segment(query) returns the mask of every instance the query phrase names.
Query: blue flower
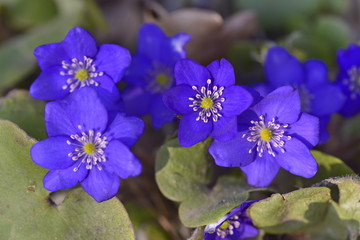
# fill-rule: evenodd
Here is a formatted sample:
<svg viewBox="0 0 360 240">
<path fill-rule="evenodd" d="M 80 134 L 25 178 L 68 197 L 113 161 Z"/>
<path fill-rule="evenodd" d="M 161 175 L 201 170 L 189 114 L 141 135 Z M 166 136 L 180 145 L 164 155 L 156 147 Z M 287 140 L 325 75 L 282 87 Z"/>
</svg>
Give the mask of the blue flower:
<svg viewBox="0 0 360 240">
<path fill-rule="evenodd" d="M 206 67 L 204 67 L 189 59 L 183 59 L 176 64 L 174 72 L 177 85 L 164 94 L 164 102 L 167 106 L 181 116 L 178 135 L 180 144 L 186 148 L 206 139 L 209 135 L 215 139 L 222 141 L 227 141 L 234 137 L 236 133 L 236 117 L 251 105 L 253 98 L 251 94 L 244 88 L 240 86 L 234 86 L 235 82 L 234 70 L 231 64 L 225 59 L 217 60 Z"/>
<path fill-rule="evenodd" d="M 352 117 L 360 112 L 360 50 L 360 46 L 354 44 L 350 44 L 347 49 L 340 49 L 337 54 L 337 59 L 339 67 L 339 71 L 337 79 L 337 84 L 342 90 L 346 96 L 346 101 L 339 113 L 346 117 Z"/>
<path fill-rule="evenodd" d="M 226 239 L 236 240 L 254 237 L 258 235 L 259 231 L 253 224 L 251 218 L 248 217 L 246 213 L 247 208 L 252 204 L 258 201 L 247 201 L 242 203 L 239 207 L 235 208 L 216 223 L 210 224 L 206 226 L 205 231 L 204 240 L 228 240 Z"/>
<path fill-rule="evenodd" d="M 88 87 L 96 89 L 103 102 L 109 110 L 114 110 L 118 109 L 118 103 L 120 100 L 120 95 L 115 83 L 119 81 L 122 77 L 131 60 L 131 56 L 128 50 L 119 46 L 111 44 L 105 44 L 97 46 L 95 39 L 85 30 L 79 27 L 72 28 L 62 42 L 43 45 L 36 48 L 34 54 L 37 58 L 42 72 L 30 87 L 30 94 L 35 98 L 42 100 L 57 100 L 62 99 L 71 93 L 83 87 Z"/>
<path fill-rule="evenodd" d="M 31 155 L 34 162 L 39 165 L 50 170 L 44 178 L 44 187 L 50 191 L 73 187 L 80 182 L 84 190 L 99 202 L 112 198 L 117 194 L 120 183 L 120 179 L 138 175 L 141 171 L 141 164 L 129 149 L 143 132 L 144 125 L 142 120 L 135 117 L 130 117 L 120 113 L 110 116 L 93 88 L 81 88 L 61 101 L 51 102 L 46 105 L 45 114 L 46 125 L 49 138 L 36 143 L 31 150 Z"/>
<path fill-rule="evenodd" d="M 238 132 L 234 139 L 227 142 L 223 142 L 215 140 L 209 149 L 210 154 L 213 156 L 217 165 L 227 167 L 241 167 L 247 176 L 249 184 L 259 187 L 263 187 L 269 185 L 272 181 L 281 167 L 293 174 L 308 178 L 312 177 L 316 174 L 318 167 L 316 161 L 308 150 L 319 142 L 319 122 L 318 118 L 306 113 L 300 113 L 300 100 L 298 91 L 288 86 L 278 88 L 248 110 L 238 117 Z"/>
<path fill-rule="evenodd" d="M 165 124 L 174 120 L 175 114 L 165 106 L 162 100 L 162 94 L 167 90 L 174 85 L 173 70 L 175 63 L 186 56 L 184 46 L 190 39 L 190 35 L 181 33 L 171 37 L 167 37 L 161 29 L 156 24 L 144 24 L 139 31 L 137 55 L 133 56 L 133 60 L 126 74 L 124 79 L 129 85 L 123 93 L 125 112 L 131 115 L 142 116 L 150 114 L 153 126 L 158 129 Z"/>
<path fill-rule="evenodd" d="M 301 111 L 319 117 L 321 122 L 320 133 L 320 142 L 323 143 L 329 138 L 327 131 L 327 126 L 330 116 L 341 109 L 345 101 L 345 97 L 341 90 L 336 84 L 332 83 L 328 80 L 328 71 L 325 63 L 319 60 L 309 60 L 303 63 L 302 63 L 294 56 L 288 53 L 288 52 L 284 47 L 276 46 L 269 49 L 267 53 L 264 65 L 265 72 L 269 83 L 254 87 L 265 95 L 277 88 L 281 86 L 289 85 L 295 88 L 299 91 L 301 103 Z"/>
</svg>

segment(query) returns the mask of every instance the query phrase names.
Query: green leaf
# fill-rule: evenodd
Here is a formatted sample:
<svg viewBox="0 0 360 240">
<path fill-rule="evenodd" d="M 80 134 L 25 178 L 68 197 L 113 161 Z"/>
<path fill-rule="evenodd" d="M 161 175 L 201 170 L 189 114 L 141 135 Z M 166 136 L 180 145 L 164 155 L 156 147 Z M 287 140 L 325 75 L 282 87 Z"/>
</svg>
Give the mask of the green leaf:
<svg viewBox="0 0 360 240">
<path fill-rule="evenodd" d="M 360 234 L 360 183 L 359 179 L 355 178 L 344 178 L 345 181 L 339 182 L 337 185 L 339 189 L 339 200 L 338 204 L 335 204 L 336 208 L 338 212 L 339 216 L 348 230 L 350 239 L 356 239 Z"/>
<path fill-rule="evenodd" d="M 6 120 L 0 120 L 0 190 L 2 193 L 0 200 L 0 235 L 2 239 L 28 239 L 28 240 L 49 239 L 135 239 L 131 223 L 125 210 L 121 203 L 115 198 L 102 203 L 98 203 L 94 200 L 81 189 L 74 190 L 67 195 L 63 203 L 56 207 L 49 199 L 49 192 L 42 187 L 42 179 L 47 171 L 33 163 L 30 157 L 29 152 L 31 147 L 36 141 L 30 138 L 20 129 L 14 124 Z"/>
<path fill-rule="evenodd" d="M 192 197 L 181 203 L 179 210 L 180 219 L 185 226 L 190 227 L 194 227 L 206 225 L 217 221 L 234 208 L 238 206 L 249 198 L 249 192 L 253 190 L 253 188 L 246 184 L 246 182 L 242 179 L 230 177 L 221 177 L 211 191 L 205 191 L 196 193 L 194 192 Z"/>
<path fill-rule="evenodd" d="M 329 203 L 328 209 L 323 220 L 308 230 L 309 235 L 309 239 L 314 240 L 320 239 L 321 240 L 349 240 L 347 239 L 356 240 L 360 235 L 360 179 L 356 176 L 349 176 L 347 177 L 326 179 L 319 184 L 318 185 L 326 186 L 332 188 L 332 195 L 333 199 Z"/>
<path fill-rule="evenodd" d="M 323 12 L 324 12 L 328 15 L 335 14 L 344 14 L 350 5 L 349 1 L 333 0 L 304 0 L 300 1 L 278 0 L 236 0 L 235 3 L 240 10 L 251 10 L 255 11 L 259 19 L 260 23 L 259 25 L 271 34 L 286 30 L 289 32 L 298 30 L 299 26 L 306 25 L 311 25 L 314 18 Z"/>
<path fill-rule="evenodd" d="M 327 204 L 330 199 L 330 189 L 325 187 L 317 187 L 313 188 L 308 188 L 302 189 L 285 194 L 273 194 L 271 197 L 255 203 L 249 208 L 248 212 L 253 221 L 254 225 L 264 230 L 268 233 L 277 234 L 291 233 L 292 232 L 299 231 L 320 221 L 324 218 L 327 208 Z"/>
<path fill-rule="evenodd" d="M 279 29 L 286 28 L 293 20 L 301 17 L 305 19 L 315 13 L 319 4 L 317 0 L 287 1 L 289 0 L 269 0 L 265 1 L 261 0 L 237 0 L 236 3 L 240 9 L 254 10 L 257 14 L 259 18 L 261 26 L 267 30 L 271 30 L 278 31 Z M 296 9 L 296 11 L 293 10 Z"/>
<path fill-rule="evenodd" d="M 5 97 L 0 100 L 0 118 L 6 119 L 11 121 L 17 124 L 21 128 L 29 135 L 39 140 L 44 139 L 47 137 L 45 126 L 44 113 L 44 102 L 32 98 L 26 90 L 13 90 Z"/>
<path fill-rule="evenodd" d="M 284 195 L 276 194 L 268 198 L 254 204 L 249 209 L 249 213 L 255 225 L 268 233 L 272 233 L 279 234 L 301 232 L 304 238 L 311 240 L 356 240 L 360 235 L 360 180 L 358 176 L 353 176 L 330 178 L 323 181 L 315 187 L 307 188 L 295 191 Z"/>
<path fill-rule="evenodd" d="M 208 149 L 210 141 L 201 142 L 189 148 L 181 147 L 177 140 L 171 140 L 161 147 L 157 155 L 156 164 L 156 180 L 160 190 L 169 199 L 180 202 L 179 211 L 180 219 L 185 226 L 190 227 L 196 227 L 206 225 L 217 221 L 235 207 L 239 206 L 243 202 L 247 200 L 250 192 L 255 190 L 245 183 L 243 179 L 239 178 L 229 177 L 219 178 L 217 184 L 210 190 L 207 185 L 211 182 L 211 164 L 213 161 L 208 153 Z"/>
<path fill-rule="evenodd" d="M 176 201 L 182 201 L 196 193 L 201 191 L 211 180 L 210 158 L 207 151 L 209 145 L 208 141 L 199 143 L 189 148 L 181 147 L 176 139 L 168 142 L 161 147 L 157 154 L 155 167 L 156 169 L 156 181 L 162 193 L 171 200 Z"/>
<path fill-rule="evenodd" d="M 17 83 L 25 76 L 32 72 L 36 65 L 36 59 L 33 55 L 34 49 L 38 46 L 44 44 L 62 41 L 67 33 L 71 28 L 80 24 L 83 17 L 83 12 L 86 7 L 85 0 L 80 0 L 76 1 L 70 0 L 54 0 L 59 12 L 58 16 L 44 24 L 34 28 L 21 35 L 12 38 L 0 46 L 0 63 L 1 61 L 0 70 L 1 74 L 0 89 L 0 93 Z"/>
<path fill-rule="evenodd" d="M 348 233 L 346 227 L 343 225 L 341 220 L 338 215 L 334 202 L 331 201 L 328 205 L 327 211 L 324 215 L 324 219 L 317 224 L 314 224 L 314 226 L 309 228 L 310 229 L 306 229 L 306 239 L 313 240 L 347 240 Z"/>
<path fill-rule="evenodd" d="M 106 21 L 105 19 L 102 11 L 94 0 L 85 0 L 86 2 L 86 12 L 85 16 L 84 16 L 88 26 L 88 24 L 89 24 L 95 28 L 98 29 L 105 31 L 107 31 L 108 30 Z"/>
<path fill-rule="evenodd" d="M 350 40 L 351 31 L 347 23 L 342 18 L 333 16 L 325 16 L 327 15 L 319 17 L 316 24 L 314 27 L 314 33 L 317 35 L 313 36 L 317 38 L 323 43 L 325 42 L 333 49 L 337 49 L 341 47 L 346 47 Z"/>
<path fill-rule="evenodd" d="M 56 5 L 53 0 L 34 0 L 30 1 L 26 0 L 17 0 L 9 7 L 8 12 L 9 10 L 8 17 L 9 24 L 13 29 L 20 30 L 24 30 L 28 28 L 32 27 L 50 20 L 57 15 L 57 10 Z"/>
<path fill-rule="evenodd" d="M 292 39 L 290 48 L 294 48 L 302 51 L 306 53 L 307 58 L 316 58 L 325 61 L 330 69 L 336 67 L 336 60 L 335 56 L 339 48 L 346 48 L 351 38 L 351 32 L 349 27 L 343 19 L 339 17 L 333 16 L 325 16 L 327 15 L 318 17 L 312 24 L 305 25 L 300 33 L 296 39 Z"/>
</svg>

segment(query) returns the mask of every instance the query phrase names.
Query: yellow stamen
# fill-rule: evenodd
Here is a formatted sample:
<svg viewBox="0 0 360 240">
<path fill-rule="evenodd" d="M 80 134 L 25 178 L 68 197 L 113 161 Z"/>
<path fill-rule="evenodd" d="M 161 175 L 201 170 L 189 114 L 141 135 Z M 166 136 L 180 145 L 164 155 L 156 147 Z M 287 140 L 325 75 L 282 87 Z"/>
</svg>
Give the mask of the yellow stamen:
<svg viewBox="0 0 360 240">
<path fill-rule="evenodd" d="M 206 97 L 202 99 L 201 103 L 201 107 L 205 109 L 210 109 L 213 105 L 214 104 L 213 100 L 209 97 Z"/>
<path fill-rule="evenodd" d="M 269 142 L 272 138 L 273 134 L 272 136 L 272 131 L 266 128 L 265 128 L 260 131 L 260 135 L 261 139 L 267 142 Z"/>
<path fill-rule="evenodd" d="M 86 69 L 83 69 L 76 71 L 75 76 L 75 78 L 81 81 L 83 81 L 89 78 L 89 74 L 87 70 Z"/>
<path fill-rule="evenodd" d="M 156 76 L 156 82 L 160 85 L 165 85 L 169 82 L 168 77 L 168 76 L 164 74 L 160 74 Z"/>
<path fill-rule="evenodd" d="M 96 149 L 93 143 L 88 143 L 83 146 L 84 151 L 88 154 L 93 154 L 96 150 Z"/>
<path fill-rule="evenodd" d="M 228 228 L 230 224 L 229 221 L 226 221 L 222 223 L 219 228 L 223 229 L 227 229 Z"/>
</svg>

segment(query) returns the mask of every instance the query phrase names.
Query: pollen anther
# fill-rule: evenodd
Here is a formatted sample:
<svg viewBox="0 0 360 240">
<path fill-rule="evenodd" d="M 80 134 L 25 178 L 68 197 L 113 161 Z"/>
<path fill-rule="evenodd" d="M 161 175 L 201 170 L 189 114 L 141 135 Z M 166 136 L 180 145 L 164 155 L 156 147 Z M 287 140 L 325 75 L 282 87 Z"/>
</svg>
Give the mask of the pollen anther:
<svg viewBox="0 0 360 240">
<path fill-rule="evenodd" d="M 222 104 L 225 100 L 225 98 L 221 97 L 224 91 L 224 87 L 212 86 L 211 87 L 212 83 L 211 79 L 207 79 L 207 86 L 202 86 L 199 91 L 198 86 L 192 86 L 192 89 L 196 92 L 195 97 L 190 97 L 189 99 L 193 103 L 188 105 L 195 111 L 199 111 L 199 115 L 196 119 L 197 121 L 201 120 L 205 123 L 208 123 L 208 118 L 212 117 L 212 119 L 215 123 L 222 116 L 219 111 L 223 109 Z"/>
<path fill-rule="evenodd" d="M 221 238 L 225 238 L 228 235 L 233 235 L 234 233 L 234 229 L 238 228 L 240 227 L 240 223 L 238 215 L 234 215 L 219 226 L 216 230 L 217 235 Z"/>
<path fill-rule="evenodd" d="M 344 80 L 343 81 L 344 84 L 347 85 L 350 91 L 350 97 L 351 99 L 355 99 L 360 96 L 360 68 L 356 66 L 354 66 L 348 70 L 348 78 Z"/>
<path fill-rule="evenodd" d="M 75 145 L 74 151 L 69 153 L 68 156 L 74 161 L 80 161 L 78 165 L 73 169 L 74 172 L 78 171 L 82 164 L 86 164 L 86 169 L 91 170 L 94 165 L 99 169 L 97 170 L 102 170 L 101 163 L 106 162 L 106 157 L 104 154 L 104 150 L 108 144 L 107 137 L 102 135 L 100 132 L 95 133 L 93 130 L 89 130 L 87 133 L 82 130 L 81 135 L 77 134 L 70 135 L 70 138 L 75 141 L 66 140 L 67 145 Z M 82 128 L 79 126 L 79 131 Z"/>
<path fill-rule="evenodd" d="M 79 87 L 79 88 L 92 85 L 97 86 L 100 84 L 93 79 L 104 74 L 103 72 L 96 72 L 96 66 L 93 62 L 93 59 L 84 56 L 84 60 L 80 62 L 77 58 L 73 58 L 70 63 L 65 62 L 67 61 L 62 61 L 62 68 L 65 70 L 60 71 L 60 76 L 70 76 L 67 80 L 65 85 L 62 86 L 62 89 L 65 90 L 69 89 L 70 92 L 72 92 Z"/>
<path fill-rule="evenodd" d="M 256 143 L 248 152 L 251 153 L 256 149 L 258 156 L 262 158 L 264 151 L 267 151 L 270 155 L 274 157 L 278 153 L 273 149 L 277 148 L 283 153 L 285 153 L 284 145 L 287 143 L 283 140 L 290 140 L 291 136 L 287 135 L 286 130 L 289 126 L 288 124 L 284 124 L 276 123 L 278 121 L 274 118 L 270 121 L 265 121 L 265 118 L 262 114 L 259 121 L 249 121 L 253 125 L 248 129 L 250 130 L 241 137 L 245 138 L 246 136 L 247 141 Z"/>
</svg>

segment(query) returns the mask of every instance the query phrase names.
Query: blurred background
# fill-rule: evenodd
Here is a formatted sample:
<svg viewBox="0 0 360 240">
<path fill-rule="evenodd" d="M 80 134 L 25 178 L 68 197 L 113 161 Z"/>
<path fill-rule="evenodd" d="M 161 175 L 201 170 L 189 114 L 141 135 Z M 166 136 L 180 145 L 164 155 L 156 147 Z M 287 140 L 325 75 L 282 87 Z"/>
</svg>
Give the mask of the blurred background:
<svg viewBox="0 0 360 240">
<path fill-rule="evenodd" d="M 30 0 L 0 0 L 0 97 L 6 96 L 12 89 L 28 89 L 40 71 L 33 53 L 34 48 L 40 45 L 61 41 L 69 30 L 76 26 L 84 27 L 92 33 L 99 43 L 113 43 L 128 48 L 132 53 L 136 53 L 138 28 L 145 22 L 157 23 L 169 36 L 180 32 L 191 33 L 192 39 L 186 47 L 188 56 L 204 65 L 223 57 L 231 61 L 235 69 L 238 84 L 251 85 L 265 80 L 262 64 L 264 55 L 269 46 L 279 44 L 286 47 L 302 61 L 312 58 L 324 60 L 329 68 L 329 79 L 335 81 L 337 72 L 336 53 L 339 48 L 346 48 L 350 42 L 358 42 L 360 37 L 360 0 L 192 0 Z M 194 230 L 183 227 L 178 218 L 176 203 L 169 201 L 159 192 L 155 181 L 154 164 L 156 152 L 166 138 L 172 135 L 176 128 L 174 124 L 169 124 L 158 130 L 152 129 L 147 118 L 147 131 L 133 149 L 143 163 L 143 174 L 139 177 L 123 181 L 118 197 L 124 204 L 133 222 L 138 240 L 179 240 L 188 238 Z M 359 174 L 360 164 L 353 159 L 360 159 L 360 116 L 347 120 L 335 114 L 332 119 L 329 129 L 332 137 L 328 142 L 318 148 L 342 159 Z M 218 167 L 217 172 L 221 174 L 229 170 Z M 281 239 L 274 236 L 267 239 Z"/>
</svg>

